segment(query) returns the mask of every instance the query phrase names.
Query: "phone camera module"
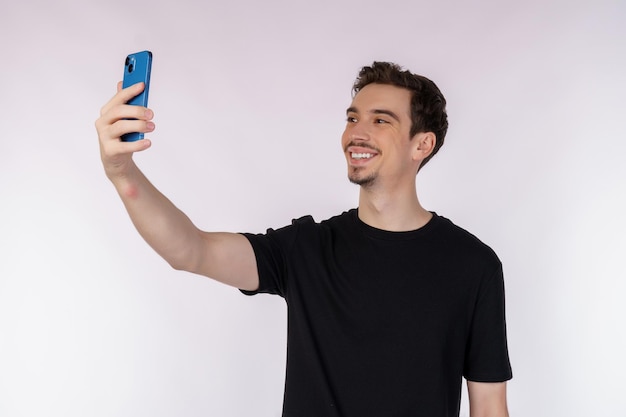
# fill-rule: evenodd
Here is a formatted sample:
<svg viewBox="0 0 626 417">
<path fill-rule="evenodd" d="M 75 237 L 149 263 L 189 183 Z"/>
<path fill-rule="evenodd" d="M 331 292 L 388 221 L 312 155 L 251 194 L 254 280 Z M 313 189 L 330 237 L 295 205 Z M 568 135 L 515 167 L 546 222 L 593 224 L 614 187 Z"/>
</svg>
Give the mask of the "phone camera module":
<svg viewBox="0 0 626 417">
<path fill-rule="evenodd" d="M 130 57 L 127 57 L 125 61 L 125 65 L 128 66 L 130 62 Z"/>
<path fill-rule="evenodd" d="M 128 69 L 129 73 L 132 73 L 134 70 L 134 66 L 132 63 L 128 65 Z"/>
</svg>

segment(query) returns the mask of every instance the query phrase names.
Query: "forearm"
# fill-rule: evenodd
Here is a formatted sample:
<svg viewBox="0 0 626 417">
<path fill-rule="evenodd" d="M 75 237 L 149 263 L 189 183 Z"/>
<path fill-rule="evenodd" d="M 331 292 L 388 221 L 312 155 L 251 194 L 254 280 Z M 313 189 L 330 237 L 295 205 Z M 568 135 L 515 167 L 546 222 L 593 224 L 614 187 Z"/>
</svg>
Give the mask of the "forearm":
<svg viewBox="0 0 626 417">
<path fill-rule="evenodd" d="M 234 233 L 210 233 L 199 230 L 182 211 L 177 208 L 161 193 L 153 186 L 138 168 L 132 159 L 132 154 L 148 149 L 151 145 L 151 141 L 147 139 L 131 142 L 121 142 L 121 136 L 130 132 L 151 132 L 155 128 L 152 111 L 143 107 L 124 104 L 143 90 L 143 84 L 139 84 L 123 89 L 118 82 L 118 92 L 101 110 L 101 114 L 95 124 L 98 133 L 102 163 L 106 174 L 117 190 L 137 230 L 150 246 L 169 263 L 172 267 L 200 274 L 238 288 L 252 290 L 258 288 L 259 281 L 254 252 L 248 240 L 242 235 Z"/>
<path fill-rule="evenodd" d="M 134 225 L 146 242 L 175 269 L 192 270 L 197 262 L 197 249 L 201 244 L 200 232 L 193 224 L 190 219 L 159 191 L 155 188 L 133 162 L 123 176 L 109 177 L 121 198 Z"/>
</svg>

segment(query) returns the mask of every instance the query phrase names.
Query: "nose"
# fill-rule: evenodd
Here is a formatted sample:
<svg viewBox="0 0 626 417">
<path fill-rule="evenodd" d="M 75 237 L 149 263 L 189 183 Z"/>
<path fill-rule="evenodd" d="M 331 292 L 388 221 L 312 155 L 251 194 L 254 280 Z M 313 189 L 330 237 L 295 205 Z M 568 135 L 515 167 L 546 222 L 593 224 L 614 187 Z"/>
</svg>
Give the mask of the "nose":
<svg viewBox="0 0 626 417">
<path fill-rule="evenodd" d="M 347 135 L 350 141 L 368 141 L 370 138 L 370 134 L 365 123 L 357 123 L 350 124 L 346 130 Z"/>
</svg>

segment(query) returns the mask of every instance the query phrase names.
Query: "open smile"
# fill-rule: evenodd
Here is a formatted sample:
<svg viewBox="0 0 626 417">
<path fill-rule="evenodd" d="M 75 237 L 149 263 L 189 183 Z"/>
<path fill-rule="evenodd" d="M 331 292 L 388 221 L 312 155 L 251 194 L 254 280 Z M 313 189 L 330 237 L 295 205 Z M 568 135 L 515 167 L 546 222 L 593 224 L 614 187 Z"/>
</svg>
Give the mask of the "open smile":
<svg viewBox="0 0 626 417">
<path fill-rule="evenodd" d="M 372 153 L 361 153 L 351 152 L 350 154 L 351 158 L 358 160 L 365 159 L 369 159 L 373 157 L 375 155 Z"/>
<path fill-rule="evenodd" d="M 371 160 L 379 155 L 379 151 L 371 147 L 367 146 L 363 146 L 353 145 L 349 144 L 344 151 L 349 155 L 350 163 L 355 164 L 363 164 Z"/>
</svg>

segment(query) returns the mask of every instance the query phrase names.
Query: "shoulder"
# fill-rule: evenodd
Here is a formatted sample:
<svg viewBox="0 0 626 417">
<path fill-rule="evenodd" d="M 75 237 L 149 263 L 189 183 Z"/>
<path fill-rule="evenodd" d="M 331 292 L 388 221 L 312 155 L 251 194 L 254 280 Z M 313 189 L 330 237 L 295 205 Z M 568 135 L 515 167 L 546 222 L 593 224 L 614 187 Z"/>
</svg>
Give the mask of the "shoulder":
<svg viewBox="0 0 626 417">
<path fill-rule="evenodd" d="M 351 209 L 340 214 L 324 220 L 318 223 L 311 215 L 305 215 L 301 217 L 292 219 L 291 224 L 276 228 L 268 228 L 264 234 L 244 234 L 250 237 L 251 236 L 258 238 L 266 237 L 272 239 L 276 239 L 292 243 L 297 239 L 314 234 L 318 234 L 340 229 L 344 229 L 348 224 L 353 223 L 356 216 L 356 209 Z"/>
<path fill-rule="evenodd" d="M 331 228 L 344 227 L 349 224 L 354 224 L 357 218 L 358 218 L 356 209 L 350 209 L 340 214 L 327 219 L 321 222 L 320 226 Z"/>
<path fill-rule="evenodd" d="M 281 229 L 277 229 L 277 231 L 287 229 L 296 229 L 303 232 L 308 231 L 322 232 L 326 231 L 341 230 L 348 228 L 356 223 L 355 220 L 357 218 L 356 209 L 351 209 L 340 214 L 318 222 L 310 215 L 303 216 L 292 220 L 291 224 Z M 269 232 L 272 229 L 268 229 Z"/>
<path fill-rule="evenodd" d="M 485 261 L 487 260 L 499 264 L 500 262 L 494 250 L 475 235 L 467 230 L 457 225 L 447 218 L 434 213 L 434 220 L 436 223 L 436 234 L 438 239 L 447 249 L 470 258 L 477 258 Z"/>
</svg>

